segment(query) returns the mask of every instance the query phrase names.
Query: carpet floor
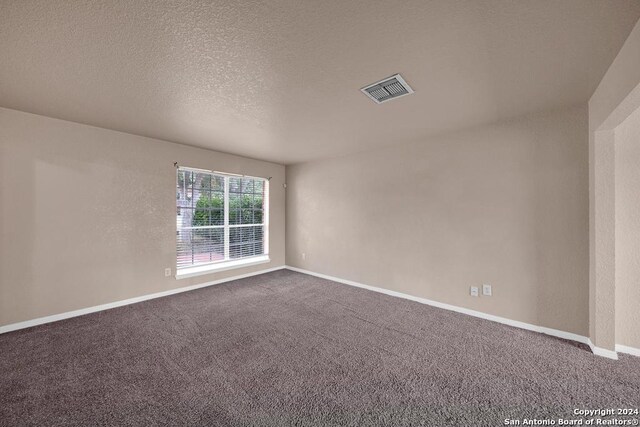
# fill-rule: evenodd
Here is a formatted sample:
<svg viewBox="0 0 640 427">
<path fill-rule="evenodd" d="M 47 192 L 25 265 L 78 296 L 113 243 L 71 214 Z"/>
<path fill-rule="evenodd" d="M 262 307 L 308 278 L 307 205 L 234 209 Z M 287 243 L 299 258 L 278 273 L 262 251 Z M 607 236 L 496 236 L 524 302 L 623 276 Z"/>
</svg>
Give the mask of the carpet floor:
<svg viewBox="0 0 640 427">
<path fill-rule="evenodd" d="M 273 426 L 360 425 L 364 426 L 443 425 L 486 426 L 504 425 L 506 419 L 572 417 L 573 409 L 640 408 L 640 358 L 621 355 L 619 362 L 595 356 L 583 345 L 286 270 L 279 271 L 49 324 L 0 335 L 0 426 L 92 425 L 145 426 Z"/>
</svg>

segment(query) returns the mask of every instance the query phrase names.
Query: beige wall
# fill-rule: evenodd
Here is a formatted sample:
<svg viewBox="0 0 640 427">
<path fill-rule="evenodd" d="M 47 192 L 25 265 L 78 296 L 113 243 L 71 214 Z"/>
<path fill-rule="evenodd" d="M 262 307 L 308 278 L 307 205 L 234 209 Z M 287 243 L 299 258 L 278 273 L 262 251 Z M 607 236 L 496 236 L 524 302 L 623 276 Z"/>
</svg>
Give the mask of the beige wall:
<svg viewBox="0 0 640 427">
<path fill-rule="evenodd" d="M 615 261 L 616 265 L 615 278 L 615 291 L 616 343 L 640 349 L 640 166 L 640 108 L 621 125 L 616 129 L 615 148 L 615 215 L 616 219 L 615 232 Z"/>
<path fill-rule="evenodd" d="M 640 20 L 635 26 L 589 101 L 589 219 L 590 262 L 589 293 L 590 303 L 589 336 L 596 346 L 613 350 L 616 342 L 615 251 L 615 143 L 614 130 L 634 111 L 640 106 L 640 27 Z"/>
<path fill-rule="evenodd" d="M 640 20 L 635 25 L 630 34 L 592 96 L 589 101 L 589 127 L 593 131 L 603 127 L 612 128 L 617 124 L 606 125 L 606 121 L 615 119 L 611 115 L 640 83 L 640 40 Z M 630 114 L 634 110 L 627 110 L 626 115 Z"/>
<path fill-rule="evenodd" d="M 406 145 L 329 160 L 287 166 L 287 264 L 305 269 L 513 319 L 584 335 L 588 332 L 588 158 L 586 105 L 569 109 L 525 117 L 500 124 L 482 127 Z M 493 297 L 469 297 L 469 285 L 493 285 Z"/>
<path fill-rule="evenodd" d="M 283 186 L 285 173 L 284 166 L 34 115 L 0 108 L 0 231 L 0 326 L 44 316 L 283 265 L 285 260 L 284 222 L 285 196 Z M 272 176 L 270 191 L 270 263 L 177 281 L 163 276 L 165 267 L 175 268 L 175 170 L 172 163 L 176 161 L 182 165 L 260 176 Z"/>
</svg>

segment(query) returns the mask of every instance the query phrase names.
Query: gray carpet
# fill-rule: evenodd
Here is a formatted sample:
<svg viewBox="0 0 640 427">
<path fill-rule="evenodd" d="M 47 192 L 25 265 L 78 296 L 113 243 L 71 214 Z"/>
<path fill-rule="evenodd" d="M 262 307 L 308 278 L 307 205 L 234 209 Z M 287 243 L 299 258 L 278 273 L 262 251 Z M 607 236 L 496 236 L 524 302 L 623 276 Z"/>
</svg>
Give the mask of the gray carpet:
<svg viewBox="0 0 640 427">
<path fill-rule="evenodd" d="M 504 418 L 570 416 L 574 408 L 640 407 L 640 357 L 622 356 L 618 362 L 594 356 L 582 345 L 281 269 L 275 272 L 11 333 L 0 335 L 0 426 L 40 425 L 203 426 L 347 425 L 384 426 L 503 425 Z"/>
</svg>

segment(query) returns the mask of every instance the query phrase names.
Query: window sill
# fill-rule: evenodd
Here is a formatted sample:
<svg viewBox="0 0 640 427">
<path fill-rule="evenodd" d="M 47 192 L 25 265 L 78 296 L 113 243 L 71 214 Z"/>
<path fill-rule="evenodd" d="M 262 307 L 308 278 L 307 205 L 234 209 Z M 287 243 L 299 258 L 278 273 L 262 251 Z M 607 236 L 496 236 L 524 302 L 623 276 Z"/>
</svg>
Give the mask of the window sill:
<svg viewBox="0 0 640 427">
<path fill-rule="evenodd" d="M 179 280 L 182 279 L 233 269 L 251 266 L 270 262 L 268 255 L 264 255 L 243 259 L 223 262 L 215 264 L 211 264 L 180 269 L 176 273 L 175 278 Z"/>
</svg>

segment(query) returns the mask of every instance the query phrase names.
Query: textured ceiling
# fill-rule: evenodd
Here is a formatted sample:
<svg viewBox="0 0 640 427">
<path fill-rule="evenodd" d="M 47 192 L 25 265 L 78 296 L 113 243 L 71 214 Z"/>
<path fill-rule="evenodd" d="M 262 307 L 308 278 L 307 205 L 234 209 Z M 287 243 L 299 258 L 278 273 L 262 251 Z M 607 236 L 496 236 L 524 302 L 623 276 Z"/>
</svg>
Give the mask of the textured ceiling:
<svg viewBox="0 0 640 427">
<path fill-rule="evenodd" d="M 640 0 L 477 0 L 463 1 L 281 0 L 251 1 L 65 0 L 0 0 L 0 106 L 132 133 L 283 163 L 295 163 L 419 139 L 428 135 L 490 122 L 534 111 L 571 105 L 587 101 L 640 15 Z M 360 87 L 399 72 L 417 92 L 412 95 L 377 106 L 359 91 Z"/>
</svg>

